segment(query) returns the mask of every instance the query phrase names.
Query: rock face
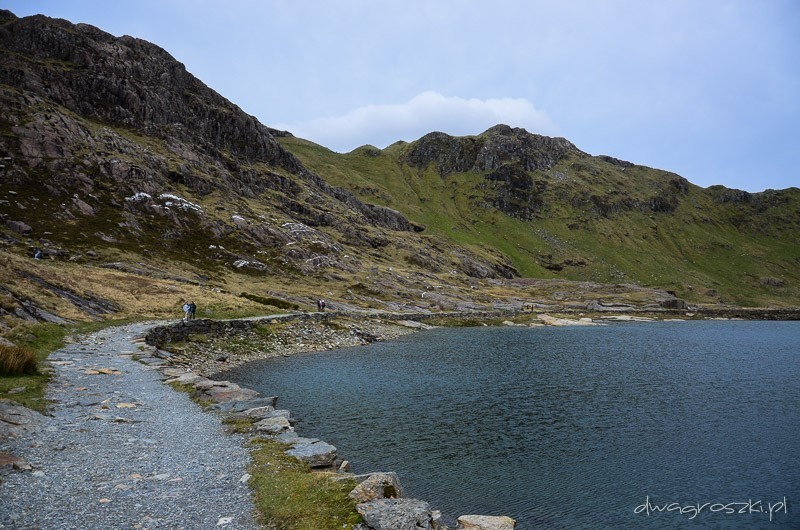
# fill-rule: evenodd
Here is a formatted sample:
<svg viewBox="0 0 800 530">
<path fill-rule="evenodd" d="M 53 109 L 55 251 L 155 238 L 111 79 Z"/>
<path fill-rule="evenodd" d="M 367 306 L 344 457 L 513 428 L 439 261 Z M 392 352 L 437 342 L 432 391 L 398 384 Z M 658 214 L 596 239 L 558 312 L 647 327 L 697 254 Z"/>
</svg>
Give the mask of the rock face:
<svg viewBox="0 0 800 530">
<path fill-rule="evenodd" d="M 405 156 L 405 161 L 410 165 L 423 168 L 433 163 L 442 177 L 455 173 L 471 171 L 479 172 L 496 170 L 506 163 L 511 162 L 517 164 L 524 170 L 549 169 L 570 152 L 580 152 L 575 146 L 564 138 L 554 138 L 532 134 L 521 128 L 512 128 L 506 125 L 496 125 L 477 137 L 455 137 L 439 132 L 433 132 L 416 141 Z"/>
<path fill-rule="evenodd" d="M 411 236 L 415 244 L 429 248 L 428 255 L 444 269 L 461 269 L 461 260 L 448 245 L 432 246 L 416 233 L 425 229 L 393 208 L 363 202 L 348 190 L 330 185 L 277 142 L 273 131 L 204 84 L 162 48 L 138 38 L 114 36 L 92 26 L 38 16 L 18 18 L 8 11 L 0 12 L 0 175 L 20 214 L 12 218 L 0 211 L 0 236 L 22 247 L 41 243 L 43 256 L 56 259 L 103 255 L 106 248 L 193 264 L 207 270 L 225 269 L 247 275 L 315 274 L 328 268 L 353 273 L 371 265 L 373 250 L 396 246 L 395 251 L 406 253 Z M 468 251 L 463 251 L 476 266 L 467 269 L 494 277 L 514 272 Z M 0 204 L 12 202 L 3 194 Z"/>
</svg>

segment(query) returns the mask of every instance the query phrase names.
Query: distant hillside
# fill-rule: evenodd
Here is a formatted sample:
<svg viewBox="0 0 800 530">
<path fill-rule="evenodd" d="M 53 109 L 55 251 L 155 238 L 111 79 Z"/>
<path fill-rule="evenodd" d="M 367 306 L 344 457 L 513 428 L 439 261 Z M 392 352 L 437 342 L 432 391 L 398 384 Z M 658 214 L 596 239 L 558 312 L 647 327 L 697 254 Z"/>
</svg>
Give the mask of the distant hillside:
<svg viewBox="0 0 800 530">
<path fill-rule="evenodd" d="M 525 302 L 580 310 L 595 302 L 657 308 L 675 306 L 673 290 L 693 303 L 799 306 L 798 189 L 751 195 L 722 188 L 702 190 L 675 175 L 604 157 L 590 157 L 565 140 L 548 138 L 500 125 L 478 136 L 458 138 L 434 132 L 411 144 L 396 144 L 382 151 L 368 146 L 344 155 L 268 128 L 202 83 L 162 48 L 134 37 L 115 37 L 91 26 L 39 16 L 20 18 L 0 10 L 0 312 L 0 333 L 24 319 L 33 321 L 175 314 L 185 298 L 200 299 L 208 314 L 265 312 L 288 307 L 314 308 L 314 299 L 325 296 L 337 308 L 428 309 L 519 308 Z"/>
<path fill-rule="evenodd" d="M 398 210 L 430 232 L 470 249 L 491 248 L 503 252 L 522 276 L 637 284 L 669 289 L 690 300 L 712 303 L 731 302 L 745 305 L 796 304 L 800 296 L 800 188 L 751 194 L 718 186 L 702 189 L 678 175 L 605 156 L 589 156 L 563 138 L 549 138 L 499 124 L 477 136 L 453 137 L 437 131 L 409 144 L 401 142 L 382 150 L 367 145 L 343 155 L 298 138 L 282 137 L 279 142 L 332 183 L 350 190 L 363 200 L 375 202 Z M 430 270 L 441 269 L 441 265 L 429 263 Z"/>
</svg>

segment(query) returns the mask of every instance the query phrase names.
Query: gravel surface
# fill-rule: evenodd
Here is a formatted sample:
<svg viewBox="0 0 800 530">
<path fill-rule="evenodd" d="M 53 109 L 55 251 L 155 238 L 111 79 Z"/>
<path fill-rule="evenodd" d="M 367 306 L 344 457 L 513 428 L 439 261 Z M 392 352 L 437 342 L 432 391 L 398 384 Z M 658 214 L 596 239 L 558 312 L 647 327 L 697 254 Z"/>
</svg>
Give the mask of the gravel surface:
<svg viewBox="0 0 800 530">
<path fill-rule="evenodd" d="M 139 352 L 142 334 L 153 323 L 130 325 L 101 331 L 51 354 L 56 375 L 48 389 L 48 399 L 55 401 L 50 416 L 36 433 L 6 443 L 5 449 L 25 459 L 34 469 L 7 474 L 0 485 L 0 528 L 75 529 L 159 528 L 182 529 L 258 529 L 246 475 L 249 456 L 242 437 L 224 433 L 218 416 L 204 412 L 186 396 L 163 383 L 160 371 L 130 358 Z"/>
</svg>

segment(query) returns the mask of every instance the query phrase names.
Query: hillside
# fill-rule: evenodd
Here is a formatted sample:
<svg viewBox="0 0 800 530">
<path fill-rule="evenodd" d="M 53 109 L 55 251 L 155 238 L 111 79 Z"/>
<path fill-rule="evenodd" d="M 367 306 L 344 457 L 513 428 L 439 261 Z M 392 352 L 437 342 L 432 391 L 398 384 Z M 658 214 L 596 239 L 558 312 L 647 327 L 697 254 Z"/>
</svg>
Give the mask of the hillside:
<svg viewBox="0 0 800 530">
<path fill-rule="evenodd" d="M 502 251 L 522 276 L 613 283 L 630 283 L 673 290 L 686 299 L 704 303 L 733 303 L 750 306 L 796 304 L 800 296 L 800 188 L 752 193 L 715 186 L 704 189 L 673 173 L 641 166 L 607 156 L 590 156 L 563 138 L 548 138 L 500 124 L 475 137 L 455 137 L 435 132 L 408 144 L 400 142 L 381 150 L 368 145 L 342 155 L 293 136 L 280 138 L 280 143 L 332 183 L 349 189 L 360 198 L 397 209 L 431 233 L 471 249 L 490 248 Z M 427 264 L 434 271 L 438 264 Z"/>
<path fill-rule="evenodd" d="M 564 139 L 552 139 L 499 125 L 477 137 L 457 138 L 434 132 L 411 144 L 397 144 L 381 150 L 366 146 L 344 156 L 263 125 L 197 79 L 163 49 L 131 36 L 115 37 L 91 26 L 39 16 L 21 18 L 0 10 L 0 331 L 8 331 L 21 322 L 177 315 L 184 299 L 200 301 L 200 316 L 264 313 L 288 307 L 311 309 L 319 296 L 328 299 L 334 308 L 427 309 L 520 308 L 525 301 L 580 310 L 593 301 L 654 308 L 675 306 L 673 291 L 693 303 L 800 306 L 799 189 L 752 195 L 722 188 L 700 189 L 675 175 L 603 157 L 590 157 Z"/>
</svg>

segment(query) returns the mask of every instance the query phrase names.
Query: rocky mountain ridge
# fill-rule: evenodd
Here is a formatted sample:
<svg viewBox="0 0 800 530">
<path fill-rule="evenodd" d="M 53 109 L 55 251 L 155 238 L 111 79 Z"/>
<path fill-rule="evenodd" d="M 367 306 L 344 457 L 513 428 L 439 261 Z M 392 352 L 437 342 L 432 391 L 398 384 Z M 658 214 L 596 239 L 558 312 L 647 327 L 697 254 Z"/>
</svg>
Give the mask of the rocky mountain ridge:
<svg viewBox="0 0 800 530">
<path fill-rule="evenodd" d="M 91 26 L 39 16 L 20 18 L 0 10 L 0 179 L 0 243 L 7 258 L 0 279 L 7 292 L 0 304 L 7 315 L 21 309 L 22 291 L 39 292 L 36 314 L 58 314 L 56 302 L 47 303 L 43 281 L 65 292 L 67 268 L 36 269 L 33 277 L 23 275 L 19 259 L 41 249 L 43 257 L 78 266 L 70 275 L 78 293 L 82 279 L 102 276 L 97 267 L 114 270 L 132 284 L 131 275 L 169 284 L 178 293 L 187 285 L 234 294 L 247 291 L 257 298 L 310 305 L 320 291 L 348 306 L 429 309 L 517 306 L 535 293 L 506 280 L 521 276 L 632 284 L 629 289 L 599 289 L 611 297 L 653 301 L 667 299 L 675 283 L 633 274 L 638 266 L 569 240 L 569 234 L 604 233 L 623 216 L 640 215 L 631 226 L 651 238 L 668 228 L 659 216 L 702 224 L 704 212 L 715 210 L 706 222 L 750 232 L 755 218 L 769 221 L 755 229 L 781 241 L 798 230 L 797 193 L 791 190 L 751 195 L 724 189 L 701 191 L 681 177 L 612 158 L 589 156 L 565 139 L 536 135 L 500 124 L 478 136 L 457 138 L 438 132 L 384 149 L 363 148 L 342 156 L 262 124 L 195 78 L 163 48 L 131 36 L 115 37 Z M 761 276 L 775 281 L 760 291 L 796 298 L 796 276 L 784 272 L 797 256 L 791 251 Z M 712 289 L 715 279 L 705 272 L 696 281 Z M 560 300 L 587 298 L 576 290 Z M 646 248 L 661 260 L 662 246 Z M 721 205 L 729 219 L 721 219 L 715 205 Z"/>
</svg>

